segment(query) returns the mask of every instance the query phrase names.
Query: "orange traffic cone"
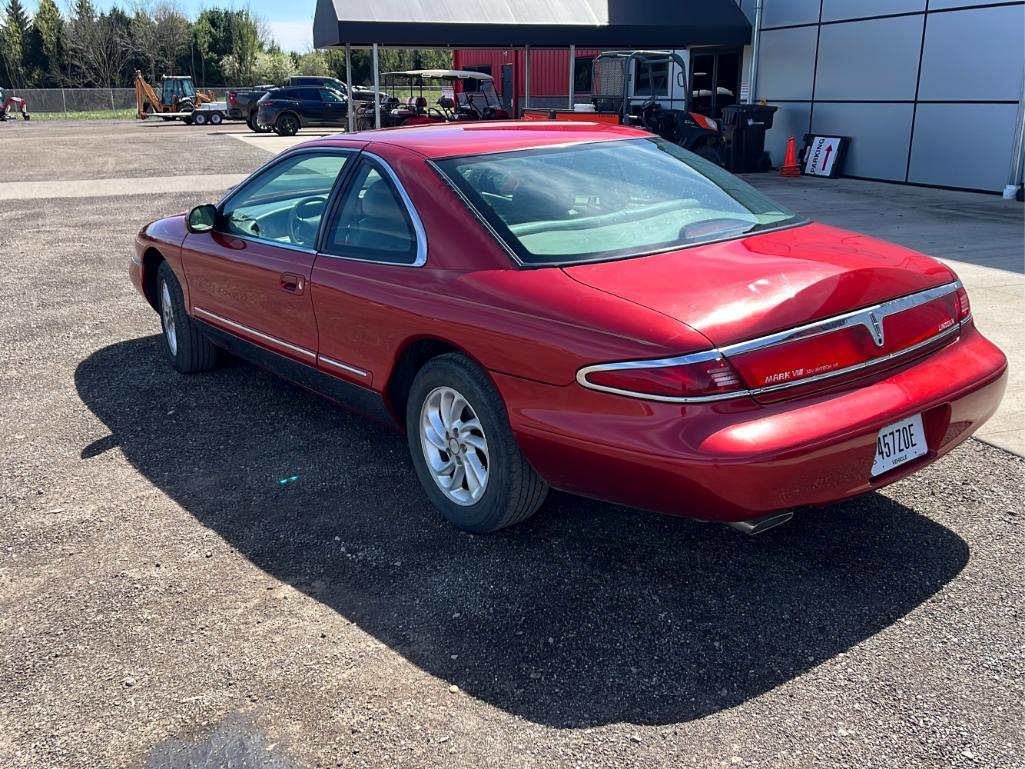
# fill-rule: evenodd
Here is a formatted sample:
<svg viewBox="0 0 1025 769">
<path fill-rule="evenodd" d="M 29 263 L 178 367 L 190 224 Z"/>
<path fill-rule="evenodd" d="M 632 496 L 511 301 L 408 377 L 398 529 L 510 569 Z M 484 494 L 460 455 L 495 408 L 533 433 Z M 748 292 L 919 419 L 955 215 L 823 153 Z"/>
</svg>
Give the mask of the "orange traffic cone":
<svg viewBox="0 0 1025 769">
<path fill-rule="evenodd" d="M 796 146 L 795 139 L 792 135 L 788 141 L 784 164 L 780 167 L 779 174 L 784 177 L 798 177 L 801 173 L 796 156 Z"/>
</svg>

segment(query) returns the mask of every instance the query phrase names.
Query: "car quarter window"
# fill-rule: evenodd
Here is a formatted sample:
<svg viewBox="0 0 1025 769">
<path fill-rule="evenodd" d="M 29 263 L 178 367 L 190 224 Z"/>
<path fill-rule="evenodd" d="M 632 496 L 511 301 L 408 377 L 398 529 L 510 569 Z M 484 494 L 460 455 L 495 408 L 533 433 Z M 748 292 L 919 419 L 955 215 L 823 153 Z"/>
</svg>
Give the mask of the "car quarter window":
<svg viewBox="0 0 1025 769">
<path fill-rule="evenodd" d="M 300 247 L 314 248 L 322 216 L 334 184 L 353 152 L 327 152 L 323 153 L 301 153 L 283 160 L 238 189 L 223 205 L 217 230 L 227 233 Z"/>
<path fill-rule="evenodd" d="M 331 255 L 394 264 L 412 265 L 418 262 L 419 247 L 416 231 L 403 198 L 385 170 L 375 161 L 364 158 L 354 172 L 343 199 L 328 227 L 323 251 Z"/>
</svg>

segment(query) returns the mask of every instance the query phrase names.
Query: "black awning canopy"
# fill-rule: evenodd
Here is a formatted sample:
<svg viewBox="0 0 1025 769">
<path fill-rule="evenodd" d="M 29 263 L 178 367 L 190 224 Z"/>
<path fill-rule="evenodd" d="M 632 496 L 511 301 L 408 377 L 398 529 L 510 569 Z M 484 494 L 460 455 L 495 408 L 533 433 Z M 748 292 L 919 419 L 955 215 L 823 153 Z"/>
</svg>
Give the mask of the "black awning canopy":
<svg viewBox="0 0 1025 769">
<path fill-rule="evenodd" d="M 498 48 L 525 46 L 564 48 L 571 44 L 583 47 L 679 48 L 691 45 L 731 44 L 742 45 L 750 42 L 751 26 L 735 0 L 521 0 L 317 0 L 314 24 L 314 46 L 320 48 L 350 44 L 356 47 L 368 47 L 376 43 L 385 47 Z"/>
</svg>

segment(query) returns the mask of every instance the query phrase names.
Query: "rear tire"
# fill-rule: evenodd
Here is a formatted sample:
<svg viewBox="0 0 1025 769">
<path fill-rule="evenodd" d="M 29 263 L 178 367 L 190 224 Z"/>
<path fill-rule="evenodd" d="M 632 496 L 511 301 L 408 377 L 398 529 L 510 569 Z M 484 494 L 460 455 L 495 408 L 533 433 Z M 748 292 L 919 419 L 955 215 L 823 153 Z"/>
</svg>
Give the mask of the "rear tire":
<svg viewBox="0 0 1025 769">
<path fill-rule="evenodd" d="M 712 144 L 706 144 L 693 151 L 698 155 L 721 167 L 725 167 L 725 158 L 721 148 Z"/>
<path fill-rule="evenodd" d="M 275 124 L 274 129 L 279 136 L 286 137 L 294 136 L 298 131 L 300 127 L 299 120 L 293 115 L 290 114 L 280 115 Z"/>
<path fill-rule="evenodd" d="M 194 112 L 193 115 L 193 123 L 198 126 L 202 126 L 206 125 L 208 120 L 208 116 L 201 112 Z"/>
<path fill-rule="evenodd" d="M 416 473 L 429 499 L 445 518 L 462 530 L 480 534 L 491 533 L 526 520 L 538 510 L 547 495 L 548 487 L 524 457 L 510 428 L 505 407 L 486 373 L 462 354 L 449 353 L 430 360 L 416 375 L 407 400 L 406 419 L 408 444 Z"/>
<path fill-rule="evenodd" d="M 219 113 L 216 112 L 210 115 L 210 124 L 216 126 L 220 125 L 223 121 L 223 116 Z"/>
<path fill-rule="evenodd" d="M 203 333 L 198 323 L 189 316 L 185 309 L 183 293 L 174 272 L 166 262 L 162 262 L 158 268 L 157 281 L 157 303 L 161 318 L 163 346 L 170 361 L 176 370 L 185 375 L 208 370 L 217 366 L 218 349 Z"/>
<path fill-rule="evenodd" d="M 261 127 L 257 120 L 257 116 L 255 112 L 248 117 L 246 122 L 248 127 L 254 132 L 259 133 L 267 133 L 274 129 L 268 127 Z"/>
</svg>

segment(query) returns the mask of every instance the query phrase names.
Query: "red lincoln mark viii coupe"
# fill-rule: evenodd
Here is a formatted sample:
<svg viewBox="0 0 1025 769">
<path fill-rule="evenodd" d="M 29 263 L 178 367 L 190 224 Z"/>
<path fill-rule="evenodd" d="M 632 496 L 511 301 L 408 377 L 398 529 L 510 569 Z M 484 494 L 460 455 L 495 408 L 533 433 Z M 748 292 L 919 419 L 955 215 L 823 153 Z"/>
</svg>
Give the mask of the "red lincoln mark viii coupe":
<svg viewBox="0 0 1025 769">
<path fill-rule="evenodd" d="M 612 125 L 507 122 L 410 128 L 320 139 L 281 153 L 218 203 L 149 224 L 138 234 L 131 278 L 161 317 L 167 356 L 182 374 L 210 369 L 223 347 L 339 401 L 395 421 L 406 430 L 415 471 L 433 504 L 459 528 L 486 533 L 525 520 L 540 507 L 549 487 L 675 515 L 726 522 L 753 533 L 784 521 L 793 507 L 828 503 L 877 489 L 932 462 L 971 435 L 996 410 L 1005 386 L 1006 357 L 974 328 L 967 293 L 949 267 L 908 249 L 803 220 L 715 165 L 651 135 Z"/>
</svg>

